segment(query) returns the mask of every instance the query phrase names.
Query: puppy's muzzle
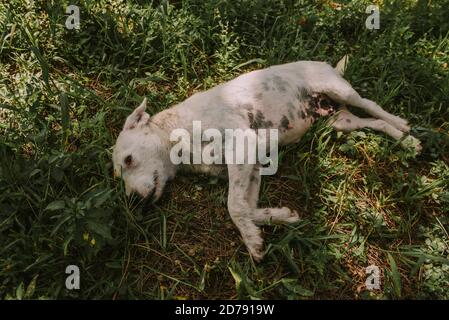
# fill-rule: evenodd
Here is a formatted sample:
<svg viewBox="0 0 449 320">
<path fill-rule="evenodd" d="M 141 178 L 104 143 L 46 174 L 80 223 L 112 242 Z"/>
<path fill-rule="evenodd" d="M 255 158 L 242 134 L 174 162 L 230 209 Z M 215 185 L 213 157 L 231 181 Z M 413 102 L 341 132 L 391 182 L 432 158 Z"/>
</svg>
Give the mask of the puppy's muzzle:
<svg viewBox="0 0 449 320">
<path fill-rule="evenodd" d="M 148 193 L 144 194 L 135 190 L 133 190 L 127 195 L 130 197 L 140 199 L 139 202 L 139 204 L 143 205 L 145 207 L 149 206 L 156 202 L 157 198 L 155 195 L 156 193 L 156 187 L 152 187 L 150 191 Z"/>
<path fill-rule="evenodd" d="M 156 200 L 155 194 L 156 192 L 156 187 L 153 187 L 149 193 L 144 199 L 145 203 L 154 203 Z"/>
</svg>

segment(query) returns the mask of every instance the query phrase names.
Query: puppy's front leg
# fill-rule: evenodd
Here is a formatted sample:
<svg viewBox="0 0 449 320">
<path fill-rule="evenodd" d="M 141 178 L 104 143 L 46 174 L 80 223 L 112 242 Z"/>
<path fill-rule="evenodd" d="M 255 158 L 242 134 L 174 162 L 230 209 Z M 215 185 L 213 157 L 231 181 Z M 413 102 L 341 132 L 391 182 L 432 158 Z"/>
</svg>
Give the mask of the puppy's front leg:
<svg viewBox="0 0 449 320">
<path fill-rule="evenodd" d="M 228 167 L 229 182 L 228 203 L 228 209 L 232 220 L 239 230 L 246 246 L 250 254 L 256 261 L 260 261 L 263 257 L 263 241 L 260 228 L 256 225 L 252 219 L 252 212 L 257 202 L 257 198 L 254 202 L 254 198 L 250 199 L 251 191 L 251 178 L 255 172 L 254 165 L 245 164 L 237 165 L 229 164 Z"/>
<path fill-rule="evenodd" d="M 257 225 L 272 222 L 283 222 L 292 223 L 300 220 L 297 212 L 286 207 L 280 208 L 257 208 L 257 202 L 259 194 L 260 182 L 259 168 L 255 165 L 228 165 L 229 181 L 228 208 L 230 214 L 233 221 L 239 230 L 250 254 L 256 261 L 260 261 L 263 257 L 263 241 L 260 229 Z"/>
<path fill-rule="evenodd" d="M 246 194 L 250 207 L 254 209 L 251 212 L 251 217 L 254 222 L 258 225 L 266 224 L 271 223 L 293 223 L 298 221 L 299 219 L 297 212 L 286 207 L 278 208 L 262 208 L 258 209 L 257 206 L 259 195 L 261 182 L 260 167 L 259 165 L 255 165 L 249 179 L 249 190 Z"/>
</svg>

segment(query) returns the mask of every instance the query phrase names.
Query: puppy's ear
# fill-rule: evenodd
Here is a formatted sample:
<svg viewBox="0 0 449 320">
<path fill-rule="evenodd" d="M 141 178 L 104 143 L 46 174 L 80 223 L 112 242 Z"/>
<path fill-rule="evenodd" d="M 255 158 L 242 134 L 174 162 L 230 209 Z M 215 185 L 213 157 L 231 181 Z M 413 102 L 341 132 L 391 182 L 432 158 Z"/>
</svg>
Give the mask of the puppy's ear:
<svg viewBox="0 0 449 320">
<path fill-rule="evenodd" d="M 145 125 L 149 121 L 150 117 L 148 113 L 144 112 L 147 106 L 147 100 L 148 99 L 144 98 L 143 102 L 129 115 L 126 121 L 123 129 L 128 130 L 136 128 L 141 125 Z"/>
</svg>

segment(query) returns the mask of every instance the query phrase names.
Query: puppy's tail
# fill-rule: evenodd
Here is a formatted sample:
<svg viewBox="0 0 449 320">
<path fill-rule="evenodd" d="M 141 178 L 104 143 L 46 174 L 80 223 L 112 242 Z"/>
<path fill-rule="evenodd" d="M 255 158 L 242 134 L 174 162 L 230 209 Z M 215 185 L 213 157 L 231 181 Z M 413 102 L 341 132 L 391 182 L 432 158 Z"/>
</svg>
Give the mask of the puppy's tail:
<svg viewBox="0 0 449 320">
<path fill-rule="evenodd" d="M 342 76 L 343 76 L 346 70 L 349 60 L 349 55 L 345 55 L 337 64 L 334 69 Z"/>
</svg>

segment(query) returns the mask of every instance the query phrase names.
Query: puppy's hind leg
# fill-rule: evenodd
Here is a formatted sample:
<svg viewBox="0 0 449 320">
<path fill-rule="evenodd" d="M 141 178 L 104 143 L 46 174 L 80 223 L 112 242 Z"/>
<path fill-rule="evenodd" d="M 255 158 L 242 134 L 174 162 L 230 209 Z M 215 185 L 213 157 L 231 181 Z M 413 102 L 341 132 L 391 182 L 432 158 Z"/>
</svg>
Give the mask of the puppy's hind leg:
<svg viewBox="0 0 449 320">
<path fill-rule="evenodd" d="M 383 132 L 394 138 L 396 140 L 401 140 L 401 144 L 405 147 L 414 147 L 418 154 L 421 150 L 420 141 L 411 135 L 407 135 L 403 132 L 399 130 L 395 127 L 383 120 L 372 118 L 360 118 L 356 116 L 351 113 L 344 107 L 340 112 L 333 116 L 330 120 L 331 125 L 338 131 L 348 132 L 359 129 L 364 128 L 370 128 L 374 130 Z"/>
<path fill-rule="evenodd" d="M 347 82 L 342 79 L 337 83 L 336 87 L 331 90 L 325 92 L 330 98 L 335 100 L 340 103 L 360 108 L 374 117 L 383 120 L 393 126 L 397 129 L 401 131 L 406 133 L 410 131 L 410 127 L 407 120 L 392 114 L 386 111 L 381 107 L 373 101 L 361 97 Z"/>
<path fill-rule="evenodd" d="M 350 98 L 352 99 L 348 102 L 352 105 L 361 108 L 370 114 L 379 119 L 381 119 L 392 125 L 403 132 L 409 133 L 411 127 L 408 125 L 408 121 L 397 116 L 387 112 L 378 105 L 373 101 L 365 98 L 361 98 L 358 94 L 357 96 Z"/>
</svg>

